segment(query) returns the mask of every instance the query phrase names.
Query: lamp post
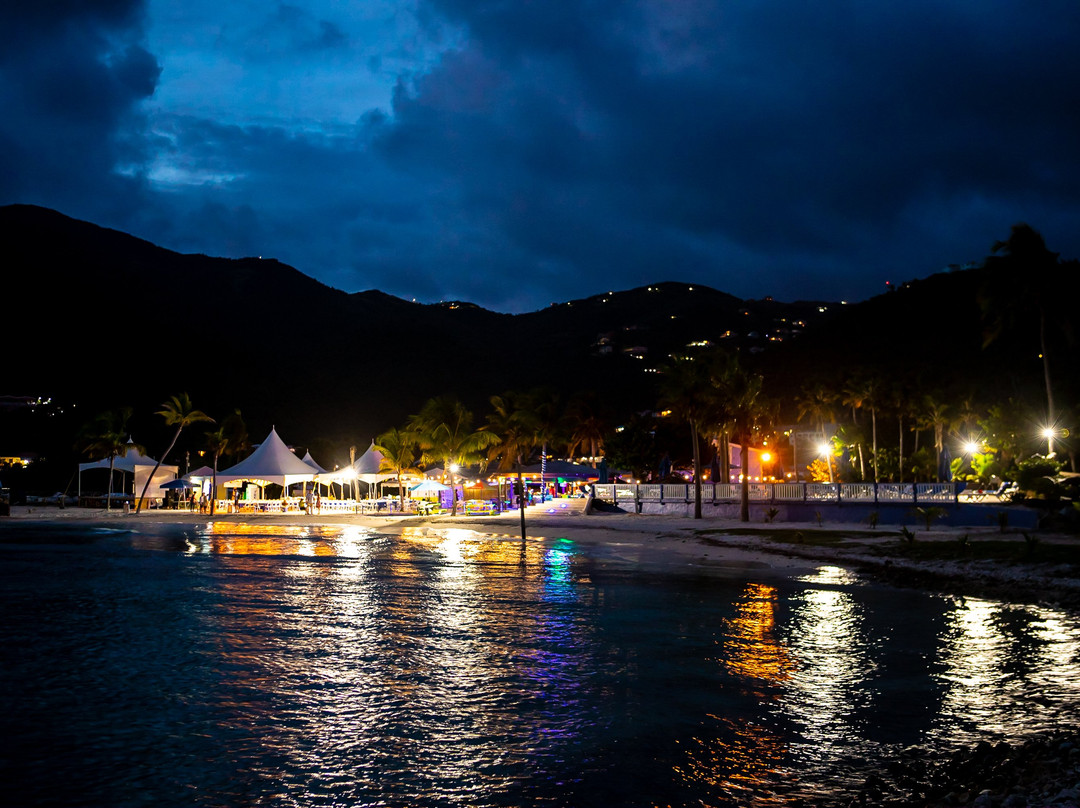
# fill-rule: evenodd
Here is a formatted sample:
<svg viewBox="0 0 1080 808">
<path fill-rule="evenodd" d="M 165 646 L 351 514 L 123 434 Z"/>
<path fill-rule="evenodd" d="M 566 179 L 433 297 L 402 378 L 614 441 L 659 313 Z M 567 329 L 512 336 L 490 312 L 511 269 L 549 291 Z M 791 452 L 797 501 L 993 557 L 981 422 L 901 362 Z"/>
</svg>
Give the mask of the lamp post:
<svg viewBox="0 0 1080 808">
<path fill-rule="evenodd" d="M 1042 436 L 1047 439 L 1047 457 L 1054 455 L 1053 440 L 1055 436 L 1055 429 L 1052 427 L 1047 427 L 1042 430 Z"/>
<path fill-rule="evenodd" d="M 832 466 L 832 449 L 831 445 L 823 441 L 818 447 L 818 452 L 823 458 L 827 468 L 829 482 L 832 483 L 834 482 Z"/>
</svg>

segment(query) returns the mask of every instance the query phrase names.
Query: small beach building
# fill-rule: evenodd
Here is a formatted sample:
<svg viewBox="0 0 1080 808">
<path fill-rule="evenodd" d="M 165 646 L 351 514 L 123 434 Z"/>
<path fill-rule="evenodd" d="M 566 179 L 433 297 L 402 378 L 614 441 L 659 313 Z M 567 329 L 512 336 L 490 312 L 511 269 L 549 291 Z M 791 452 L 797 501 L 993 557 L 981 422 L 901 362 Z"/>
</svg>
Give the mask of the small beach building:
<svg viewBox="0 0 1080 808">
<path fill-rule="evenodd" d="M 114 493 L 121 493 L 136 496 L 141 493 L 144 486 L 157 465 L 158 461 L 141 453 L 129 439 L 128 450 L 125 455 L 115 457 L 113 461 L 113 470 L 131 475 L 132 484 L 128 486 L 128 478 L 124 478 L 123 484 L 118 488 L 114 488 Z M 163 464 L 158 467 L 146 495 L 150 502 L 161 502 L 166 492 L 161 487 L 164 483 L 171 482 L 177 478 L 178 466 Z M 108 470 L 111 462 L 107 459 L 79 464 L 78 473 L 78 494 L 82 496 L 82 472 L 100 469 Z"/>
</svg>

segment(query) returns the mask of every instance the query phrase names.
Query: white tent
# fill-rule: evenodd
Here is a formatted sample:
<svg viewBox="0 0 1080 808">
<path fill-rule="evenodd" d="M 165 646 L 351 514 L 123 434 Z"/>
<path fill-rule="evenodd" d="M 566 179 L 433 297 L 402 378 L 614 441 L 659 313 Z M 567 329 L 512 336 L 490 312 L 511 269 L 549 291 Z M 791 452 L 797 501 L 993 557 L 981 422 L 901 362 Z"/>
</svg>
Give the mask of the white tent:
<svg viewBox="0 0 1080 808">
<path fill-rule="evenodd" d="M 139 495 L 158 462 L 152 458 L 142 455 L 134 445 L 133 441 L 129 441 L 127 454 L 114 458 L 113 469 L 134 474 L 134 492 Z M 178 466 L 162 464 L 158 469 L 146 494 L 152 499 L 164 497 L 165 492 L 160 486 L 177 478 Z M 108 469 L 110 464 L 108 459 L 79 464 L 78 481 L 78 490 L 81 497 L 81 476 L 83 471 L 94 469 Z"/>
<path fill-rule="evenodd" d="M 309 449 L 301 460 L 315 470 L 315 473 L 320 474 L 325 473 L 327 470 L 320 466 L 312 457 Z"/>
<path fill-rule="evenodd" d="M 325 483 L 338 482 L 348 482 L 356 479 L 369 483 L 373 483 L 392 478 L 396 475 L 392 472 L 381 472 L 380 469 L 384 456 L 376 450 L 373 441 L 368 449 L 354 463 L 333 471 L 320 471 L 319 476 L 319 482 Z"/>
<path fill-rule="evenodd" d="M 296 483 L 313 481 L 316 473 L 312 467 L 293 454 L 273 428 L 267 438 L 245 459 L 239 463 L 218 473 L 217 478 L 219 484 L 242 480 L 247 480 L 262 486 L 272 483 L 284 486 Z"/>
<path fill-rule="evenodd" d="M 369 483 L 373 483 L 392 478 L 396 475 L 392 472 L 382 471 L 384 457 L 382 453 L 377 450 L 373 442 L 361 457 L 357 459 L 353 465 L 358 479 Z"/>
</svg>

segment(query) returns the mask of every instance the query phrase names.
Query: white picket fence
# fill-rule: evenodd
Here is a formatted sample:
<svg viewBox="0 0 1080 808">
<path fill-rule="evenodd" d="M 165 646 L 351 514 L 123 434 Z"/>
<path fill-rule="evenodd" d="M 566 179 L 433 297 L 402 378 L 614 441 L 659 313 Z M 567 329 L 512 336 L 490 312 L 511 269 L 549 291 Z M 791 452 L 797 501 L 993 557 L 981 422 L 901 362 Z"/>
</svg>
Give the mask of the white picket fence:
<svg viewBox="0 0 1080 808">
<path fill-rule="evenodd" d="M 955 483 L 749 483 L 749 501 L 762 502 L 909 502 L 955 502 L 957 494 Z M 689 484 L 592 484 L 594 499 L 616 503 L 624 500 L 663 502 L 694 502 L 694 486 Z M 741 484 L 703 483 L 701 496 L 703 502 L 728 502 L 741 500 Z"/>
</svg>

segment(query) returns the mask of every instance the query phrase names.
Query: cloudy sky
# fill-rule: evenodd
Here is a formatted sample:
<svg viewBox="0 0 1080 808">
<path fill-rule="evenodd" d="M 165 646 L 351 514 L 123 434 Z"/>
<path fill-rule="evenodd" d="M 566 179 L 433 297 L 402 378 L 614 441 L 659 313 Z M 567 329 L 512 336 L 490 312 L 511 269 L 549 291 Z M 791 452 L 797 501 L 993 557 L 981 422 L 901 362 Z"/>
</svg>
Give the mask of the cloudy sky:
<svg viewBox="0 0 1080 808">
<path fill-rule="evenodd" d="M 186 252 L 273 257 L 346 292 L 375 288 L 418 300 L 465 299 L 501 311 L 524 311 L 602 291 L 673 279 L 703 283 L 743 297 L 864 299 L 894 283 L 983 258 L 1014 222 L 1028 221 L 1066 258 L 1080 257 L 1080 5 L 1074 0 L 908 0 L 893 3 L 787 0 L 295 0 L 54 0 L 0 4 L 0 203 L 34 202 Z"/>
</svg>

